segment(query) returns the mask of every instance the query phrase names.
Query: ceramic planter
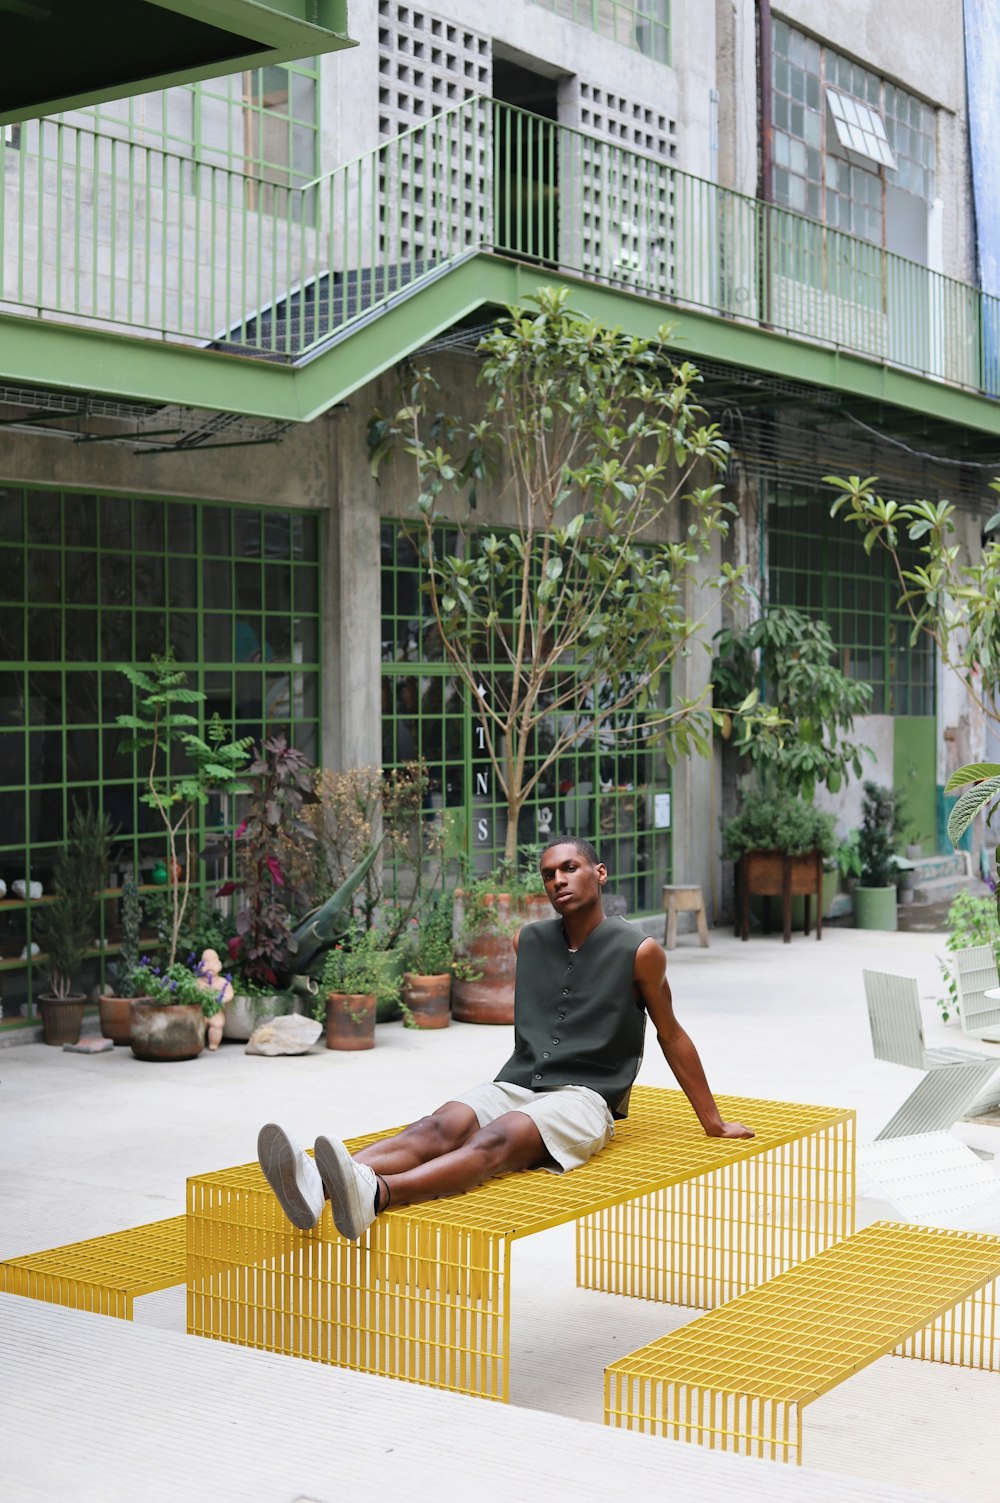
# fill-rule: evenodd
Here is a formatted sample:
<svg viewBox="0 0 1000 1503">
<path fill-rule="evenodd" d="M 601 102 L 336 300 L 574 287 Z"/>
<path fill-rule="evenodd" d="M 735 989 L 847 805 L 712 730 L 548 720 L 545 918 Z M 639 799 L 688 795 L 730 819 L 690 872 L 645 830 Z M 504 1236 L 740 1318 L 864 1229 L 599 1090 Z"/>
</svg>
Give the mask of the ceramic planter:
<svg viewBox="0 0 1000 1503">
<path fill-rule="evenodd" d="M 367 1050 L 375 1047 L 376 999 L 374 994 L 346 994 L 330 992 L 327 997 L 325 1032 L 327 1049 L 347 1051 Z"/>
<path fill-rule="evenodd" d="M 872 930 L 893 931 L 897 930 L 897 895 L 895 886 L 875 888 L 866 888 L 856 884 L 853 890 L 854 923 L 857 928 Z"/>
<path fill-rule="evenodd" d="M 101 1031 L 104 1037 L 110 1039 L 116 1044 L 126 1045 L 130 1043 L 131 1023 L 131 1008 L 133 1000 L 145 1001 L 149 999 L 143 998 L 135 999 L 113 995 L 100 995 L 98 1000 Z"/>
<path fill-rule="evenodd" d="M 193 1059 L 204 1049 L 206 1021 L 200 1005 L 175 1004 L 164 1006 L 137 1000 L 132 1002 L 130 1045 L 135 1058 L 147 1061 L 175 1061 Z"/>
<path fill-rule="evenodd" d="M 50 995 L 40 995 L 36 1000 L 42 1019 L 45 1044 L 58 1047 L 77 1043 L 80 1037 L 85 999 L 83 995 L 73 995 L 60 999 Z"/>
<path fill-rule="evenodd" d="M 450 973 L 426 974 L 406 972 L 404 976 L 403 1000 L 409 1011 L 413 1026 L 422 1029 L 435 1029 L 447 1027 L 450 1022 L 450 998 L 452 978 Z"/>
<path fill-rule="evenodd" d="M 222 1037 L 227 1040 L 243 1042 L 248 1041 L 254 1031 L 264 1023 L 291 1010 L 285 1000 L 275 995 L 262 996 L 253 998 L 237 993 L 230 1003 L 226 1005 Z"/>
<path fill-rule="evenodd" d="M 460 957 L 470 971 L 478 974 L 475 980 L 463 980 L 456 976 L 452 984 L 452 1014 L 457 1021 L 486 1024 L 512 1025 L 514 1017 L 514 988 L 516 959 L 512 941 L 513 933 L 521 924 L 553 917 L 552 907 L 544 893 L 513 901 L 508 894 L 487 895 L 485 902 L 495 913 L 495 925 L 461 941 Z M 461 890 L 455 892 L 455 933 L 460 936 L 464 913 Z"/>
</svg>

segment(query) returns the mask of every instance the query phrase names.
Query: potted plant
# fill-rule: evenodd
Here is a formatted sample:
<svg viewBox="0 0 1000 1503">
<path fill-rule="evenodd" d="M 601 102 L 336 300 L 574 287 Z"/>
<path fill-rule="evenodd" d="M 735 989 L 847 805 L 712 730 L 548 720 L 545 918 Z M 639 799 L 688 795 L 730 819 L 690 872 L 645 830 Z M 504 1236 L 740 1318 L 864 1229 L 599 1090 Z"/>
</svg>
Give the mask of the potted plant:
<svg viewBox="0 0 1000 1503">
<path fill-rule="evenodd" d="M 902 818 L 899 798 L 896 792 L 867 780 L 863 788 L 862 822 L 859 840 L 861 875 L 853 890 L 855 927 L 866 929 L 894 931 L 897 927 L 897 900 L 894 843 L 902 828 Z"/>
<path fill-rule="evenodd" d="M 134 881 L 130 878 L 123 883 L 121 905 L 122 935 L 118 959 L 108 968 L 107 982 L 98 999 L 102 1035 L 117 1044 L 128 1044 L 130 1040 L 132 1000 L 143 1000 L 139 973 L 141 906 L 138 890 Z"/>
<path fill-rule="evenodd" d="M 172 1061 L 192 1059 L 201 1053 L 205 1043 L 206 1021 L 220 1012 L 229 985 L 228 978 L 215 976 L 192 952 L 185 961 L 159 967 L 143 956 L 134 974 L 136 985 L 141 988 L 141 997 L 131 1003 L 130 1045 L 136 1058 L 147 1061 Z"/>
<path fill-rule="evenodd" d="M 454 947 L 456 960 L 453 968 L 452 1011 L 456 1021 L 512 1025 L 514 1012 L 515 955 L 512 940 L 521 925 L 553 916 L 553 910 L 544 892 L 536 863 L 520 871 L 502 865 L 496 874 L 465 882 L 454 894 Z"/>
<path fill-rule="evenodd" d="M 315 840 L 315 832 L 302 818 L 303 803 L 312 799 L 313 768 L 308 760 L 280 734 L 263 740 L 245 774 L 252 787 L 248 811 L 235 833 L 238 875 L 218 888 L 216 897 L 238 896 L 234 935 L 228 941 L 228 954 L 233 966 L 235 997 L 226 1010 L 224 1037 L 245 1040 L 261 1022 L 290 1011 L 294 1002 L 285 989 L 297 949 L 290 904 L 293 895 L 286 858 L 296 849 Z"/>
<path fill-rule="evenodd" d="M 362 1050 L 374 1047 L 377 1005 L 380 999 L 386 1001 L 393 992 L 398 1001 L 398 979 L 392 974 L 391 957 L 378 930 L 356 926 L 348 936 L 328 952 L 323 966 L 321 986 L 314 1010 L 314 1017 L 325 1024 L 327 1048 L 342 1050 Z"/>
<path fill-rule="evenodd" d="M 749 898 L 753 894 L 786 898 L 784 916 L 785 942 L 790 940 L 792 895 L 816 896 L 818 908 L 817 935 L 821 934 L 823 861 L 836 847 L 833 818 L 799 799 L 758 788 L 744 794 L 738 814 L 722 824 L 723 857 L 737 864 L 738 930 L 745 940 L 749 933 Z"/>
<path fill-rule="evenodd" d="M 117 725 L 129 733 L 120 749 L 144 755 L 146 791 L 139 797 L 160 817 L 167 841 L 167 873 L 170 884 L 165 964 L 168 969 L 175 965 L 191 896 L 195 853 L 195 816 L 207 807 L 210 796 L 218 791 L 233 795 L 251 791 L 240 779 L 251 738 L 229 741 L 220 718 L 214 715 L 204 737 L 199 734 L 199 719 L 189 710 L 204 703 L 205 693 L 188 687 L 186 673 L 177 667 L 171 651 L 164 656 L 154 655 L 148 667 L 123 666 L 119 669 L 136 691 L 136 706 L 134 714 L 116 716 Z"/>
<path fill-rule="evenodd" d="M 404 972 L 402 998 L 412 1026 L 425 1029 L 444 1028 L 450 1023 L 450 999 L 454 961 L 453 940 L 454 900 L 451 894 L 443 894 L 421 923 L 409 959 L 409 969 Z"/>
<path fill-rule="evenodd" d="M 77 809 L 70 820 L 68 844 L 58 852 L 53 866 L 52 897 L 39 914 L 36 931 L 48 964 L 48 989 L 37 997 L 46 1043 L 59 1046 L 79 1041 L 86 995 L 73 989 L 93 936 L 93 921 L 99 893 L 103 886 L 112 832 L 111 822 L 91 809 Z"/>
</svg>

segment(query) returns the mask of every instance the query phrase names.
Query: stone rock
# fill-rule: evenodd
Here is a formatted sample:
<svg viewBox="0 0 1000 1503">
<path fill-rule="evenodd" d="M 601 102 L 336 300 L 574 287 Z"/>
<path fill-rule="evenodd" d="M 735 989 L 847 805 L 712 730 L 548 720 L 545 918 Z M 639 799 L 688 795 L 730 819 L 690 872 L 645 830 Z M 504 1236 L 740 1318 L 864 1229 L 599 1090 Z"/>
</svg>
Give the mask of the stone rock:
<svg viewBox="0 0 1000 1503">
<path fill-rule="evenodd" d="M 318 1041 L 323 1031 L 323 1025 L 318 1021 L 295 1014 L 272 1018 L 254 1031 L 246 1046 L 246 1054 L 270 1056 L 305 1054 Z"/>
</svg>

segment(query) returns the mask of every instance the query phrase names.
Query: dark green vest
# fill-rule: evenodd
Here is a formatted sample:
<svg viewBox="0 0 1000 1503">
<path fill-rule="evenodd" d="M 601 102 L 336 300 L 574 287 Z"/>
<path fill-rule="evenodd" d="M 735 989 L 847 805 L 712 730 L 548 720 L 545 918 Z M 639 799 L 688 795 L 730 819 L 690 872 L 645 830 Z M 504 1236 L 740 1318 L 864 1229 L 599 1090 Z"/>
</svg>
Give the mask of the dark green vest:
<svg viewBox="0 0 1000 1503">
<path fill-rule="evenodd" d="M 645 935 L 621 917 L 604 918 L 574 955 L 567 947 L 562 919 L 529 924 L 520 931 L 515 993 L 515 1051 L 495 1079 L 539 1091 L 571 1084 L 585 1086 L 602 1096 L 615 1118 L 627 1117 L 629 1094 L 642 1059 L 646 1013 L 633 984 L 634 956 Z"/>
</svg>

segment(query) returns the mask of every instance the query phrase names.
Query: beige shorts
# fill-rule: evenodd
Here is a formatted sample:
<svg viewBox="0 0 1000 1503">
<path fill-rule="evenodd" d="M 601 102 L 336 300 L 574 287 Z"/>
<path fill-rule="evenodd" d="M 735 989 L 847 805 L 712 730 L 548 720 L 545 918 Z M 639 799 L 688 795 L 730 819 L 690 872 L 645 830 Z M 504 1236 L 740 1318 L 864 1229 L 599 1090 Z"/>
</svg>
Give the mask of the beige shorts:
<svg viewBox="0 0 1000 1503">
<path fill-rule="evenodd" d="M 487 1082 L 451 1099 L 469 1106 L 476 1114 L 481 1128 L 512 1111 L 522 1112 L 534 1122 L 554 1163 L 543 1166 L 555 1173 L 563 1173 L 580 1166 L 606 1146 L 614 1136 L 613 1117 L 603 1098 L 587 1087 L 568 1085 L 545 1091 L 538 1091 L 505 1082 Z"/>
</svg>

